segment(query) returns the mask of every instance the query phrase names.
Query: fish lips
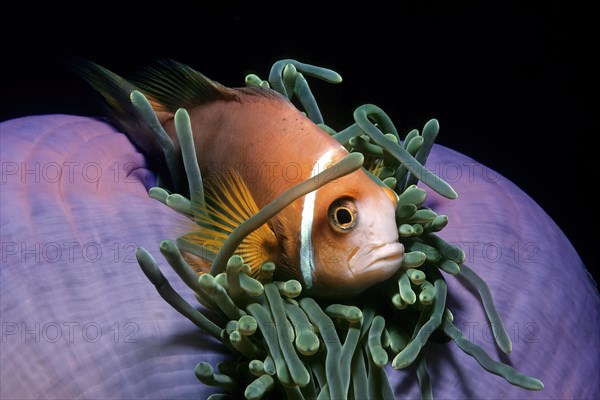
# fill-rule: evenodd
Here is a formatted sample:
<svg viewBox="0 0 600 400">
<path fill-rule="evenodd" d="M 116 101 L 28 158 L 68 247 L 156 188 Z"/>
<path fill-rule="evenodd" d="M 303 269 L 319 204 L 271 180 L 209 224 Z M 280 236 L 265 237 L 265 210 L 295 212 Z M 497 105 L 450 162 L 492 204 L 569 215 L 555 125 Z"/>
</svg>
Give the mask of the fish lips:
<svg viewBox="0 0 600 400">
<path fill-rule="evenodd" d="M 404 253 L 404 246 L 398 242 L 390 243 L 377 243 L 368 245 L 363 247 L 348 260 L 348 267 L 350 271 L 354 276 L 365 275 L 372 275 L 373 283 L 387 279 L 389 277 L 400 268 Z"/>
</svg>

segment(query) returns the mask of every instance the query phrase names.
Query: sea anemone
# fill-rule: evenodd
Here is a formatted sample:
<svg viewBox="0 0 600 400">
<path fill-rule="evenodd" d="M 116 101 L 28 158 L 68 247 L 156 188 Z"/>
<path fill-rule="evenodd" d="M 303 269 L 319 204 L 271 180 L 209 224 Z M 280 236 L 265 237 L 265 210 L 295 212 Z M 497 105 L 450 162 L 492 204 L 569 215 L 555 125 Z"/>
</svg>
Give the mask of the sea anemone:
<svg viewBox="0 0 600 400">
<path fill-rule="evenodd" d="M 598 393 L 585 372 L 597 370 L 599 296 L 574 250 L 551 220 L 528 197 L 503 178 L 454 184 L 461 198 L 452 201 L 415 185 L 419 179 L 448 197 L 453 195 L 423 167 L 403 164 L 401 154 L 410 153 L 423 165 L 473 162 L 465 157 L 432 143 L 438 132 L 437 120 L 428 121 L 420 134 L 414 130 L 401 139 L 382 110 L 368 104 L 355 111 L 356 124 L 338 133 L 322 125 L 353 152 L 336 169 L 342 175 L 364 165 L 378 181 L 394 189 L 400 198 L 396 216 L 401 238 L 408 250 L 400 274 L 362 296 L 337 305 L 304 296 L 297 281 L 271 282 L 274 263 L 265 263 L 257 280 L 246 275 L 242 259 L 234 254 L 237 241 L 253 229 L 242 225 L 213 262 L 214 274 L 194 275 L 181 256 L 177 241 L 162 241 L 158 249 L 204 307 L 192 307 L 184 286 L 168 271 L 163 276 L 155 263 L 156 243 L 171 234 L 173 226 L 194 213 L 185 197 L 150 188 L 150 194 L 170 207 L 146 198 L 145 191 L 157 182 L 126 138 L 99 121 L 79 117 L 55 116 L 25 118 L 2 123 L 2 397 L 187 397 L 211 392 L 189 380 L 194 372 L 199 381 L 251 399 L 274 393 L 294 398 L 413 396 L 420 391 L 421 397 L 522 397 L 527 393 L 487 374 L 463 353 L 473 356 L 486 369 L 525 389 L 542 389 L 541 381 L 518 373 L 510 363 L 547 383 L 541 397 L 588 397 Z M 317 123 L 324 123 L 302 75 L 308 66 L 286 59 L 274 66 L 269 80 L 275 89 L 290 97 L 295 93 L 309 116 Z M 158 302 L 130 264 L 135 249 L 142 270 L 168 302 L 203 330 L 196 332 Z M 493 339 L 504 353 L 511 351 L 511 337 L 517 354 L 495 362 L 484 350 Z M 200 188 L 195 159 L 185 161 L 190 188 Z M 178 113 L 181 137 L 191 136 L 184 109 Z M 489 322 L 485 320 L 472 293 L 479 293 Z M 476 246 L 487 247 L 483 262 L 472 253 Z M 299 184 L 295 196 L 315 189 L 314 185 Z M 285 194 L 275 200 L 275 212 L 290 200 Z M 577 353 L 578 370 L 563 361 Z M 267 85 L 253 75 L 246 83 Z M 582 317 L 584 323 L 578 331 L 570 328 Z M 497 255 L 517 244 L 510 256 Z M 543 299 L 537 293 L 563 293 Z M 499 314 L 490 298 L 492 292 L 498 303 Z M 509 320 L 505 330 L 498 314 Z M 195 153 L 182 146 L 183 156 Z M 584 352 L 577 343 L 589 342 Z M 96 170 L 114 173 L 92 175 Z"/>
</svg>

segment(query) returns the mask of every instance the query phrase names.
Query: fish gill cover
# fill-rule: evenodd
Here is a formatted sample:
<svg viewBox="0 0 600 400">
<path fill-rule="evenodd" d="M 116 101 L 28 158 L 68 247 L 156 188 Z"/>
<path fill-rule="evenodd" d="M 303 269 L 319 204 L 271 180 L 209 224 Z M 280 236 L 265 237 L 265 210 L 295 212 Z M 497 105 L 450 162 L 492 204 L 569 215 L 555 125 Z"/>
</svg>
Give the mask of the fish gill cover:
<svg viewBox="0 0 600 400">
<path fill-rule="evenodd" d="M 193 307 L 174 290 L 160 271 L 154 258 L 143 248 L 138 248 L 137 259 L 145 274 L 166 301 L 205 332 L 221 342 L 231 353 L 231 359 L 213 366 L 199 360 L 194 372 L 201 383 L 222 388 L 208 399 L 245 397 L 249 399 L 273 398 L 304 399 L 361 399 L 394 398 L 394 390 L 388 382 L 386 365 L 400 370 L 413 364 L 422 399 L 434 397 L 424 350 L 430 342 L 453 342 L 484 369 L 505 379 L 508 383 L 530 390 L 543 390 L 542 382 L 490 357 L 480 346 L 468 340 L 453 322 L 453 315 L 446 302 L 448 291 L 445 279 L 461 275 L 480 296 L 498 348 L 506 354 L 512 350 L 511 341 L 493 302 L 489 287 L 465 262 L 465 252 L 437 235 L 452 219 L 425 206 L 426 192 L 416 185 L 420 181 L 443 196 L 452 199 L 458 196 L 451 187 L 424 167 L 439 129 L 437 120 L 429 120 L 420 132 L 416 129 L 401 137 L 384 111 L 374 105 L 359 106 L 354 113 L 354 124 L 338 132 L 326 125 L 304 75 L 336 83 L 342 78 L 334 71 L 290 60 L 281 60 L 273 65 L 267 82 L 253 74 L 246 77 L 246 86 L 271 88 L 298 104 L 310 119 L 345 147 L 351 153 L 327 169 L 287 190 L 232 231 L 218 250 L 188 243 L 183 236 L 175 241 L 165 240 L 159 245 L 162 255 L 192 291 L 205 310 Z M 273 278 L 278 265 L 271 261 L 262 262 L 257 274 L 251 274 L 250 268 L 236 252 L 244 239 L 295 200 L 361 168 L 378 184 L 393 190 L 397 198 L 395 217 L 400 241 L 406 250 L 399 270 L 389 279 L 356 296 L 338 301 L 315 297 L 297 280 L 278 281 Z M 175 113 L 175 126 L 183 160 L 184 171 L 172 160 L 165 160 L 169 176 L 162 179 L 173 183 L 170 190 L 159 187 L 150 188 L 150 196 L 195 221 L 203 209 L 193 205 L 204 202 L 204 184 L 196 154 L 189 114 L 182 108 Z M 150 101 L 139 91 L 133 90 L 130 98 L 135 110 L 157 137 L 165 155 L 174 155 L 174 146 L 158 120 Z M 210 273 L 197 274 L 183 256 L 187 253 L 211 261 Z"/>
</svg>

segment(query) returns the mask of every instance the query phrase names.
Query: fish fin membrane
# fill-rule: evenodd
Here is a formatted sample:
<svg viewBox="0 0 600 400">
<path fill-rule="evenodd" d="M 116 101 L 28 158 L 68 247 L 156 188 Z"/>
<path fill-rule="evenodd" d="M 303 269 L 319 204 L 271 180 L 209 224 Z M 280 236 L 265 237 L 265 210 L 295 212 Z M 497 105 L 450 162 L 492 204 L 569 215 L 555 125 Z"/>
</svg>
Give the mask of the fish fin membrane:
<svg viewBox="0 0 600 400">
<path fill-rule="evenodd" d="M 159 112 L 164 108 L 157 99 L 129 81 L 107 69 L 91 61 L 84 59 L 77 59 L 70 62 L 71 67 L 103 98 L 101 105 L 110 122 L 127 135 L 136 146 L 141 149 L 149 162 L 156 164 L 151 166 L 158 170 L 161 176 L 168 177 L 169 175 L 163 150 L 152 129 L 146 122 L 145 118 L 131 102 L 131 94 L 133 90 L 139 90 L 145 95 L 155 111 Z M 183 170 L 183 160 L 179 161 Z"/>
<path fill-rule="evenodd" d="M 132 80 L 141 91 L 151 97 L 154 101 L 152 105 L 156 111 L 176 112 L 180 108 L 190 109 L 203 104 L 219 100 L 230 101 L 237 101 L 238 97 L 234 91 L 206 77 L 202 74 L 186 65 L 180 63 L 173 60 L 168 59 L 156 61 L 141 72 L 138 79 Z"/>
<path fill-rule="evenodd" d="M 364 165 L 367 171 L 373 175 L 377 177 L 379 177 L 381 173 L 383 166 L 383 161 L 385 161 L 381 158 L 377 158 L 369 157 L 370 158 L 366 158 Z"/>
<path fill-rule="evenodd" d="M 203 249 L 203 255 L 195 254 L 201 258 L 210 262 L 232 232 L 241 224 L 259 211 L 258 207 L 242 177 L 237 171 L 228 170 L 223 173 L 208 179 L 204 184 L 205 208 L 196 202 L 192 202 L 192 210 L 195 222 L 199 225 L 198 229 L 183 236 L 181 238 Z M 246 264 L 250 266 L 252 277 L 258 277 L 261 265 L 267 261 L 273 261 L 279 251 L 278 241 L 275 234 L 266 223 L 246 237 L 238 247 L 235 253 L 241 256 Z M 193 264 L 198 266 L 197 271 L 201 272 L 205 271 L 205 265 L 197 261 Z"/>
<path fill-rule="evenodd" d="M 209 257 L 205 258 L 200 257 L 193 253 L 180 249 L 183 258 L 194 271 L 198 275 L 210 272 L 211 265 L 211 261 Z"/>
</svg>

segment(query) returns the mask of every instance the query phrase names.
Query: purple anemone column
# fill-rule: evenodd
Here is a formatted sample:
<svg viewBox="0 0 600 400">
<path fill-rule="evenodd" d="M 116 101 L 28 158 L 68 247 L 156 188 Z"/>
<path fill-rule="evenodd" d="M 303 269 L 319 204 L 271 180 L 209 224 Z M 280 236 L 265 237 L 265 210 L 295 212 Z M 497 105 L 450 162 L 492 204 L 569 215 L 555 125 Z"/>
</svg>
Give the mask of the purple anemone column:
<svg viewBox="0 0 600 400">
<path fill-rule="evenodd" d="M 177 238 L 189 225 L 186 219 L 148 196 L 147 189 L 155 183 L 155 175 L 145 167 L 145 161 L 123 134 L 97 119 L 63 115 L 20 118 L 0 124 L 2 178 L 0 196 L 1 260 L 0 274 L 1 348 L 0 398 L 108 398 L 203 398 L 216 390 L 198 383 L 192 371 L 199 360 L 214 364 L 228 356 L 226 351 L 163 301 L 138 267 L 134 254 L 137 245 L 147 248 L 155 257 L 175 289 L 194 305 L 194 297 L 168 266 L 157 249 L 161 240 Z M 453 150 L 436 145 L 427 165 L 453 184 L 460 197 L 452 202 L 429 192 L 429 205 L 439 214 L 447 214 L 451 220 L 440 236 L 464 248 L 469 265 L 487 281 L 514 345 L 510 356 L 498 356 L 478 298 L 463 280 L 448 276 L 449 302 L 457 326 L 471 340 L 520 371 L 543 380 L 546 389 L 528 393 L 485 371 L 452 343 L 429 345 L 426 354 L 436 398 L 595 398 L 599 392 L 597 377 L 600 333 L 600 302 L 594 285 L 568 239 L 536 203 L 505 178 Z M 418 393 L 413 372 L 388 370 L 399 397 L 417 397 Z"/>
</svg>

